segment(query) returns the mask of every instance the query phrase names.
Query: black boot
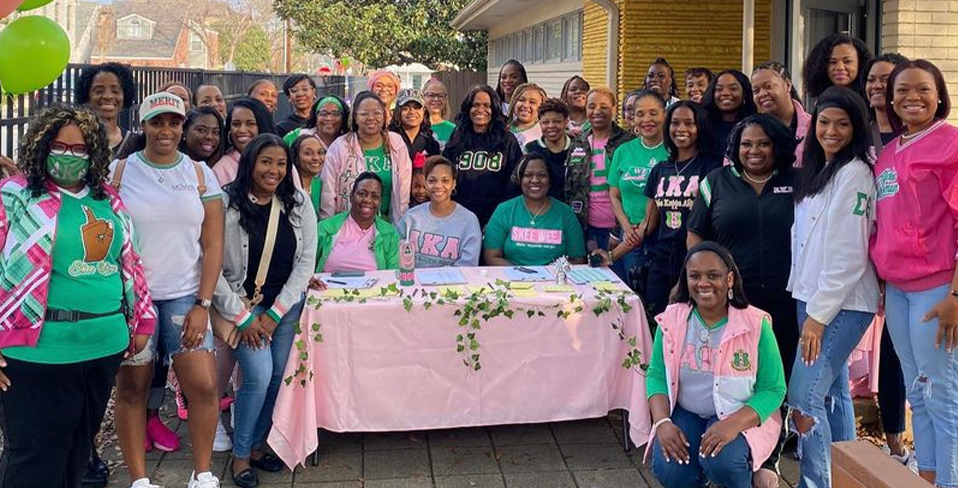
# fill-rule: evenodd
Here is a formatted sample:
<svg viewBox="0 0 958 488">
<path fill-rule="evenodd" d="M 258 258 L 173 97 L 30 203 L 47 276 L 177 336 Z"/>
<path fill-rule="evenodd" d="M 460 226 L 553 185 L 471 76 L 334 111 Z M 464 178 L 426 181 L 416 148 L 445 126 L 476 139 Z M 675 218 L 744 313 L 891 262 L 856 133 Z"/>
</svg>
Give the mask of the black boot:
<svg viewBox="0 0 958 488">
<path fill-rule="evenodd" d="M 104 488 L 108 485 L 109 472 L 109 468 L 100 458 L 95 450 L 92 453 L 85 472 L 81 480 L 81 488 Z"/>
</svg>

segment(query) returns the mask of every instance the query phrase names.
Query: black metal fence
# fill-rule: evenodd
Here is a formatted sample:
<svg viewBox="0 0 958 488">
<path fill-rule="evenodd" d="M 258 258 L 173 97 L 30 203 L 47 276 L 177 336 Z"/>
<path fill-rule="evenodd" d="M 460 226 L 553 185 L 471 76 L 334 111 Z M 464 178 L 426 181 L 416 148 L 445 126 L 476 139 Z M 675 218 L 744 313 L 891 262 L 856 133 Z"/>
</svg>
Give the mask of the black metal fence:
<svg viewBox="0 0 958 488">
<path fill-rule="evenodd" d="M 131 67 L 138 91 L 136 102 L 157 91 L 159 87 L 170 81 L 175 81 L 188 87 L 192 90 L 201 85 L 209 84 L 218 86 L 228 101 L 245 96 L 250 85 L 256 80 L 269 79 L 279 88 L 279 101 L 274 116 L 277 121 L 285 119 L 291 113 L 291 106 L 282 91 L 282 85 L 287 75 L 283 74 L 215 71 L 192 69 L 137 67 Z M 0 154 L 15 158 L 15 153 L 31 117 L 44 107 L 56 103 L 74 104 L 74 88 L 78 82 L 81 70 L 88 65 L 70 63 L 57 80 L 46 87 L 29 94 L 9 95 L 0 100 Z M 318 87 L 318 96 L 334 94 L 346 98 L 349 80 L 342 76 L 313 77 Z M 138 102 L 121 113 L 118 123 L 124 128 L 129 129 L 138 127 L 136 119 Z"/>
</svg>

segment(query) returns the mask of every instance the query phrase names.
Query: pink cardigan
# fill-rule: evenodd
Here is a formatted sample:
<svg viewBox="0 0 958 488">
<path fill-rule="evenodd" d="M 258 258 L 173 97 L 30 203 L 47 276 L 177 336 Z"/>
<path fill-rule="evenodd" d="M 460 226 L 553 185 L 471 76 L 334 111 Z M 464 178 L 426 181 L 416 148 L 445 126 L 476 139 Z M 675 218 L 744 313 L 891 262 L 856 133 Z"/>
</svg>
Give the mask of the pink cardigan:
<svg viewBox="0 0 958 488">
<path fill-rule="evenodd" d="M 347 133 L 337 139 L 330 145 L 322 171 L 321 176 L 323 183 L 320 202 L 319 217 L 322 219 L 349 210 L 349 196 L 353 183 L 359 174 L 367 170 L 362 149 L 355 133 Z M 396 225 L 409 206 L 412 164 L 406 146 L 400 134 L 388 132 L 388 141 L 389 155 L 392 166 L 392 188 L 390 206 L 390 221 Z"/>
</svg>

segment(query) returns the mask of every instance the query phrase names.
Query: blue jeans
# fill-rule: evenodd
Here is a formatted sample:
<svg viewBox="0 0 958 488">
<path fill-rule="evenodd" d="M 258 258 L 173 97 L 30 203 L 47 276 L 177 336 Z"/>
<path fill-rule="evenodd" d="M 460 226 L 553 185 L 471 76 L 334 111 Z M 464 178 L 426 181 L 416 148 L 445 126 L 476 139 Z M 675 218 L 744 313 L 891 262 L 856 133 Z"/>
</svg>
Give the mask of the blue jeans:
<svg viewBox="0 0 958 488">
<path fill-rule="evenodd" d="M 711 425 L 719 421 L 718 417 L 704 418 L 676 406 L 671 415 L 672 422 L 682 431 L 689 443 L 690 464 L 679 464 L 676 460 L 666 461 L 663 451 L 657 440 L 653 443 L 652 456 L 652 470 L 654 477 L 666 488 L 703 488 L 708 481 L 726 488 L 751 488 L 753 475 L 750 449 L 743 435 L 739 434 L 732 442 L 727 444 L 716 457 L 702 457 L 698 455 L 702 436 Z"/>
<path fill-rule="evenodd" d="M 205 336 L 200 346 L 192 350 L 183 350 L 182 345 L 183 324 L 185 317 L 195 305 L 196 297 L 194 293 L 183 297 L 166 300 L 154 300 L 154 306 L 157 312 L 157 323 L 153 338 L 152 344 L 155 350 L 144 353 L 164 359 L 165 364 L 171 364 L 173 356 L 181 352 L 189 352 L 198 350 L 207 351 L 214 351 L 212 329 L 207 325 Z"/>
<path fill-rule="evenodd" d="M 241 342 L 233 352 L 239 366 L 243 382 L 236 394 L 233 415 L 234 440 L 233 447 L 233 457 L 243 459 L 249 459 L 252 449 L 260 446 L 272 424 L 271 418 L 287 361 L 293 343 L 296 326 L 303 309 L 302 299 L 284 315 L 273 332 L 272 339 L 267 347 L 252 348 Z M 266 308 L 257 306 L 252 311 L 253 315 L 258 316 L 266 312 Z"/>
<path fill-rule="evenodd" d="M 923 323 L 922 317 L 935 305 L 950 293 L 950 286 L 946 285 L 919 292 L 906 292 L 887 283 L 885 296 L 886 324 L 901 364 L 907 396 L 913 412 L 913 425 L 918 468 L 923 471 L 935 472 L 937 487 L 958 487 L 958 350 L 947 352 L 944 347 L 936 348 L 935 341 L 938 329 L 938 318 Z"/>
<path fill-rule="evenodd" d="M 801 469 L 800 488 L 831 488 L 831 469 L 830 446 L 832 442 L 851 440 L 856 438 L 854 411 L 850 393 L 847 363 L 849 356 L 861 339 L 874 317 L 873 313 L 843 310 L 827 325 L 822 338 L 820 356 L 811 366 L 805 366 L 799 344 L 789 383 L 787 403 L 790 409 L 813 419 L 814 426 L 805 433 L 800 433 L 798 451 Z M 802 328 L 808 316 L 805 302 L 797 300 L 797 312 L 798 322 Z M 791 429 L 798 433 L 793 419 Z"/>
</svg>

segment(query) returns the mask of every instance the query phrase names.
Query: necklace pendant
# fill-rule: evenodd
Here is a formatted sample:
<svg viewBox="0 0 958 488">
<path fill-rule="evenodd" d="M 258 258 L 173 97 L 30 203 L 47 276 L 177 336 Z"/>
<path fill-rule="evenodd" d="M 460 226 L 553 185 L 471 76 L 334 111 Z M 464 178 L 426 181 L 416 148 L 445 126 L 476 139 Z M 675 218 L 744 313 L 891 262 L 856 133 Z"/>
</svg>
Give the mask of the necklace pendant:
<svg viewBox="0 0 958 488">
<path fill-rule="evenodd" d="M 161 175 L 159 178 L 158 176 L 158 182 L 162 184 L 163 182 L 164 184 L 165 180 Z"/>
<path fill-rule="evenodd" d="M 530 220 L 530 226 L 535 226 L 536 221 L 534 219 Z"/>
</svg>

